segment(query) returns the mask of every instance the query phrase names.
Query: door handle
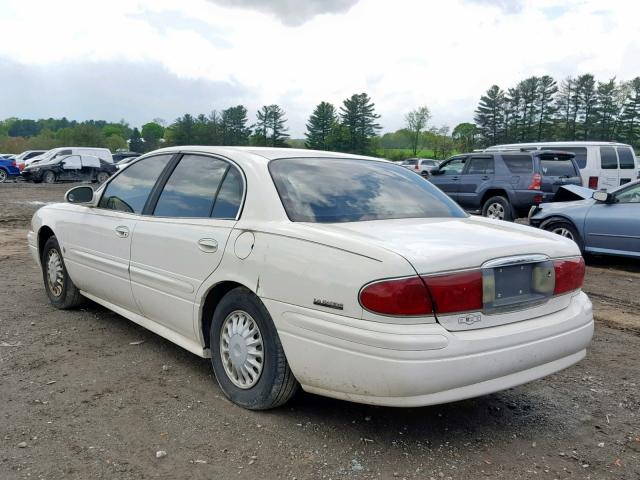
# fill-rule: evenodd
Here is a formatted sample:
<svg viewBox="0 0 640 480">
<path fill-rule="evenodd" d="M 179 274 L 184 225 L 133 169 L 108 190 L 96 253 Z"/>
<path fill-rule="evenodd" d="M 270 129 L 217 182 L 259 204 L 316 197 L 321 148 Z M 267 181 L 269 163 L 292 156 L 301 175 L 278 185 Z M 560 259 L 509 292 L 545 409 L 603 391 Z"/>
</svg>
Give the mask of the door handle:
<svg viewBox="0 0 640 480">
<path fill-rule="evenodd" d="M 129 235 L 129 229 L 125 226 L 117 226 L 115 229 L 116 235 L 121 238 L 127 238 Z"/>
<path fill-rule="evenodd" d="M 207 253 L 214 253 L 216 252 L 218 248 L 218 244 L 216 240 L 211 238 L 202 238 L 197 242 L 198 244 L 198 248 L 204 252 Z"/>
</svg>

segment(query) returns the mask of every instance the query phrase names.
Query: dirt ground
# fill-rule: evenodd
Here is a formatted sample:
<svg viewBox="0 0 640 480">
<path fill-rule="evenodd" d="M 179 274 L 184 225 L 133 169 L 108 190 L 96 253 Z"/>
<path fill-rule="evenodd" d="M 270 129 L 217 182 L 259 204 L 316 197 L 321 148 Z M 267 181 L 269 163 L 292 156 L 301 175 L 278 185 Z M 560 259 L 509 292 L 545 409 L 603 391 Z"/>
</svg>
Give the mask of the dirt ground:
<svg viewBox="0 0 640 480">
<path fill-rule="evenodd" d="M 640 262 L 607 258 L 589 258 L 585 288 L 594 302 L 597 322 L 595 338 L 586 359 L 572 368 L 530 384 L 488 396 L 441 406 L 409 409 L 390 409 L 353 404 L 300 393 L 285 407 L 271 412 L 249 412 L 234 406 L 222 397 L 208 363 L 92 302 L 77 311 L 57 311 L 48 304 L 39 270 L 28 255 L 25 237 L 31 215 L 43 203 L 60 200 L 70 185 L 34 185 L 19 183 L 0 186 L 0 479 L 177 478 L 212 479 L 242 478 L 325 479 L 476 479 L 480 478 L 603 479 L 640 479 Z M 155 458 L 159 449 L 168 452 L 164 458 Z"/>
</svg>

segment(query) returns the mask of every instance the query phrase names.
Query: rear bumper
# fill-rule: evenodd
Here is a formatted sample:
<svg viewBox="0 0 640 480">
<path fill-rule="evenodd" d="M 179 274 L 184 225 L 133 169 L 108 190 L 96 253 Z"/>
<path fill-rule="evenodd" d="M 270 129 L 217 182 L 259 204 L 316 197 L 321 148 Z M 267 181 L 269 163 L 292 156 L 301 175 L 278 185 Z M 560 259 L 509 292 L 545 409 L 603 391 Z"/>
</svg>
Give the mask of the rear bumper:
<svg viewBox="0 0 640 480">
<path fill-rule="evenodd" d="M 591 303 L 585 294 L 579 293 L 572 298 L 568 307 L 558 312 L 533 319 L 501 326 L 461 332 L 449 332 L 437 323 L 417 325 L 384 324 L 338 316 L 268 300 L 264 301 L 272 315 L 293 373 L 306 391 L 332 397 L 369 404 L 410 407 L 443 403 L 478 396 L 513 387 L 561 370 L 581 360 L 585 355 L 593 333 L 593 321 Z"/>
<path fill-rule="evenodd" d="M 527 209 L 534 205 L 552 201 L 556 193 L 549 192 L 545 192 L 538 190 L 516 190 L 514 193 L 513 206 L 518 209 Z M 536 199 L 539 201 L 534 201 Z"/>
</svg>

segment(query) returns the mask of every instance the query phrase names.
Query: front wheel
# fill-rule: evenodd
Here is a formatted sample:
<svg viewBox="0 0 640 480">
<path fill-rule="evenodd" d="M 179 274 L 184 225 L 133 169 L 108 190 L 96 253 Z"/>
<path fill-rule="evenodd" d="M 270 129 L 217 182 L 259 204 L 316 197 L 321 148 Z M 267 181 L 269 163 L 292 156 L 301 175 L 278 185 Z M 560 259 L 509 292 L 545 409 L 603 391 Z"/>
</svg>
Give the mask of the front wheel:
<svg viewBox="0 0 640 480">
<path fill-rule="evenodd" d="M 7 173 L 4 169 L 0 169 L 0 183 L 4 183 L 8 179 L 8 175 Z"/>
<path fill-rule="evenodd" d="M 238 405 L 251 410 L 261 410 L 273 408 L 283 405 L 295 394 L 298 384 L 290 369 L 276 330 L 268 311 L 257 296 L 243 286 L 231 291 L 221 300 L 214 313 L 210 330 L 210 345 L 212 366 L 218 382 L 225 396 Z"/>
<path fill-rule="evenodd" d="M 482 215 L 488 218 L 510 221 L 514 220 L 513 219 L 511 204 L 508 199 L 502 196 L 495 196 L 490 198 L 483 204 Z"/>
<path fill-rule="evenodd" d="M 42 269 L 45 289 L 51 304 L 55 307 L 61 309 L 70 309 L 78 306 L 83 303 L 83 297 L 68 275 L 64 262 L 59 244 L 55 236 L 51 236 L 46 242 L 42 254 Z"/>
<path fill-rule="evenodd" d="M 55 183 L 56 179 L 56 174 L 52 171 L 45 171 L 42 176 L 42 180 L 44 183 L 51 184 Z"/>
<path fill-rule="evenodd" d="M 565 220 L 557 219 L 552 219 L 541 224 L 541 228 L 545 230 L 556 234 L 574 241 L 582 252 L 583 250 L 582 240 L 577 230 L 573 224 Z"/>
</svg>

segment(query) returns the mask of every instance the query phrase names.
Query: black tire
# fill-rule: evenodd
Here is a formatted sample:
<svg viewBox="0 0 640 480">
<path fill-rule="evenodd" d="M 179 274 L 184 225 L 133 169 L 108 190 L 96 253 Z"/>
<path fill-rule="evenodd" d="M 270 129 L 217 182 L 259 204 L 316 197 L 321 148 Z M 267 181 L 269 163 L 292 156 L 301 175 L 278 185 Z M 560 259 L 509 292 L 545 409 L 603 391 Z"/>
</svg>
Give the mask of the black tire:
<svg viewBox="0 0 640 480">
<path fill-rule="evenodd" d="M 218 305 L 213 315 L 210 331 L 210 345 L 212 366 L 219 385 L 226 397 L 236 404 L 244 408 L 252 410 L 264 410 L 278 407 L 286 403 L 296 392 L 299 385 L 290 369 L 275 327 L 269 313 L 258 297 L 249 290 L 243 287 L 238 287 L 226 294 Z M 249 388 L 241 388 L 233 383 L 223 364 L 221 345 L 222 329 L 228 317 L 239 311 L 249 314 L 258 327 L 262 342 L 262 370 L 254 385 Z"/>
<path fill-rule="evenodd" d="M 42 181 L 45 183 L 50 184 L 55 183 L 56 179 L 56 174 L 52 171 L 48 170 L 43 173 L 42 177 Z"/>
<path fill-rule="evenodd" d="M 0 183 L 3 183 L 7 181 L 8 177 L 8 172 L 3 169 L 0 169 Z"/>
<path fill-rule="evenodd" d="M 41 257 L 43 278 L 46 292 L 51 304 L 58 309 L 71 309 L 77 307 L 83 303 L 84 299 L 77 288 L 72 281 L 67 272 L 61 250 L 55 236 L 51 236 L 46 242 Z M 51 255 L 57 255 L 61 264 L 61 281 L 62 285 L 59 292 L 52 289 L 53 288 L 49 281 L 50 266 L 49 261 Z"/>
<path fill-rule="evenodd" d="M 98 172 L 97 176 L 96 177 L 96 181 L 101 184 L 107 181 L 110 177 L 109 173 L 105 172 Z"/>
<path fill-rule="evenodd" d="M 482 208 L 482 216 L 490 218 L 494 218 L 506 221 L 512 221 L 513 219 L 512 207 L 508 199 L 502 196 L 494 196 L 486 200 Z M 500 217 L 493 215 L 501 215 Z"/>
<path fill-rule="evenodd" d="M 430 173 L 429 172 L 425 170 L 426 171 L 422 171 L 421 174 L 424 178 L 428 178 L 430 177 Z"/>
<path fill-rule="evenodd" d="M 582 252 L 584 251 L 582 238 L 574 225 L 567 220 L 556 218 L 552 218 L 547 220 L 540 225 L 541 229 L 551 232 L 572 240 L 576 243 Z"/>
</svg>

